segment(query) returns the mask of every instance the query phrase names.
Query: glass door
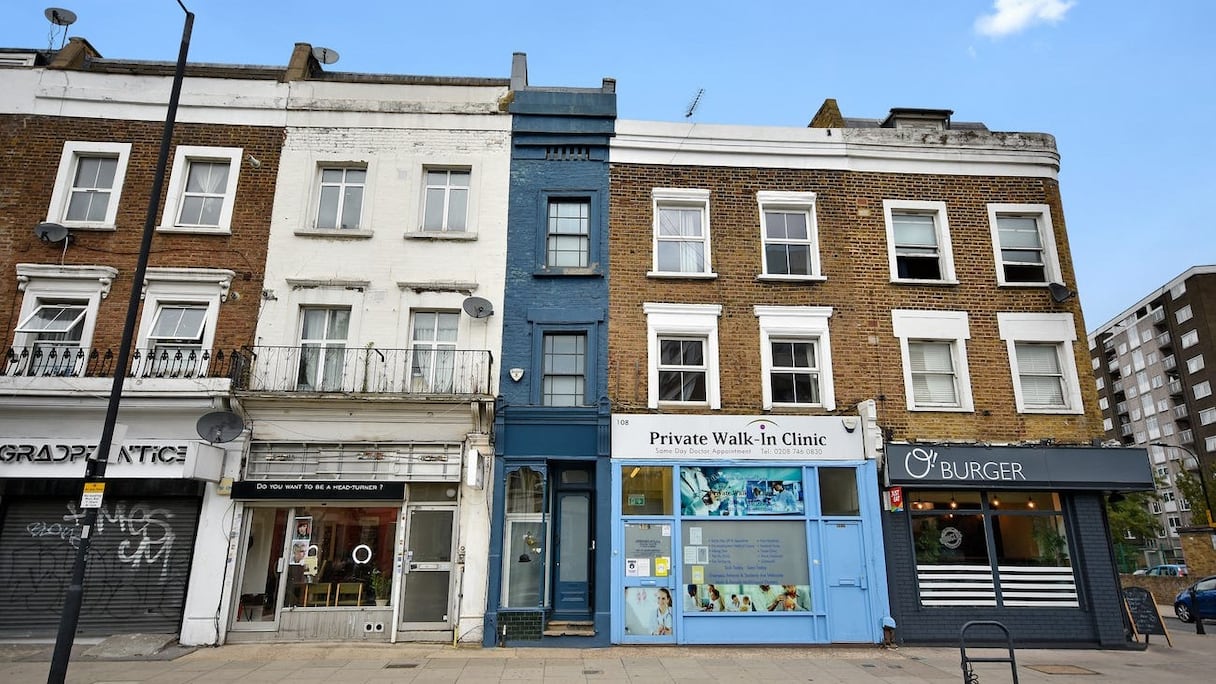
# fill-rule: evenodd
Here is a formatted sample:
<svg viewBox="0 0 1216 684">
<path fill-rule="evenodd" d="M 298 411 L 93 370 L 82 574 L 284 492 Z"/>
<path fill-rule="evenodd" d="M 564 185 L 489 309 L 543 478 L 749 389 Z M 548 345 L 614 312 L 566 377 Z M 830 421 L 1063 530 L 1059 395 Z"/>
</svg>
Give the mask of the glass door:
<svg viewBox="0 0 1216 684">
<path fill-rule="evenodd" d="M 456 622 L 450 618 L 453 545 L 453 532 L 455 509 L 451 507 L 419 506 L 408 508 L 405 551 L 406 561 L 403 576 L 403 595 L 401 617 L 401 625 L 403 629 L 425 630 L 448 629 Z"/>
<path fill-rule="evenodd" d="M 245 544 L 236 586 L 236 607 L 231 629 L 239 631 L 274 631 L 278 629 L 279 611 L 282 605 L 281 595 L 289 566 L 285 532 L 287 527 L 288 509 L 250 507 L 245 509 L 243 537 Z"/>
<path fill-rule="evenodd" d="M 672 524 L 670 520 L 656 521 L 637 520 L 623 523 L 624 554 L 621 560 L 624 566 L 623 579 L 624 641 L 628 643 L 646 642 L 675 643 L 677 627 L 674 584 L 674 574 L 672 570 Z"/>
<path fill-rule="evenodd" d="M 561 620 L 586 620 L 590 618 L 591 608 L 590 592 L 591 582 L 592 539 L 591 534 L 591 497 L 588 491 L 559 492 L 556 498 L 557 509 L 555 514 L 557 539 L 555 574 L 554 618 Z"/>
</svg>

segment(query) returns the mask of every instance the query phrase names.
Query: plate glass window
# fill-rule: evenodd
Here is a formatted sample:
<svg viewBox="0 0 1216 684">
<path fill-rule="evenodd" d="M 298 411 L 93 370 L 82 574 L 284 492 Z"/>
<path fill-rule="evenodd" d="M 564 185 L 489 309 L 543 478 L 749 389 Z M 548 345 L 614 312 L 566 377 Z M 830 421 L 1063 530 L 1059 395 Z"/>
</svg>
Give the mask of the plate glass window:
<svg viewBox="0 0 1216 684">
<path fill-rule="evenodd" d="M 660 356 L 658 370 L 659 400 L 671 402 L 706 402 L 706 380 L 708 369 L 704 352 L 705 340 L 694 338 L 659 338 Z"/>
<path fill-rule="evenodd" d="M 323 168 L 321 172 L 319 204 L 316 225 L 317 229 L 359 229 L 366 175 L 366 170 L 362 168 Z"/>
<path fill-rule="evenodd" d="M 925 213 L 893 212 L 891 216 L 896 260 L 897 277 L 901 279 L 926 280 L 941 280 L 943 277 L 940 260 L 940 249 L 934 215 Z"/>
<path fill-rule="evenodd" d="M 812 275 L 812 248 L 808 213 L 804 211 L 766 210 L 764 213 L 765 273 L 771 275 Z"/>
<path fill-rule="evenodd" d="M 936 406 L 955 407 L 959 405 L 956 376 L 954 367 L 952 343 L 936 341 L 909 341 L 908 350 L 912 378 L 914 403 L 918 406 Z"/>
<path fill-rule="evenodd" d="M 230 162 L 221 160 L 189 160 L 186 182 L 182 197 L 178 225 L 215 227 L 220 225 L 227 190 Z"/>
<path fill-rule="evenodd" d="M 453 391 L 459 318 L 459 314 L 452 312 L 415 312 L 412 336 L 411 365 L 411 391 L 426 393 L 448 393 Z"/>
<path fill-rule="evenodd" d="M 590 202 L 586 199 L 553 199 L 548 202 L 548 221 L 546 266 L 559 268 L 566 267 L 580 268 L 589 266 L 589 232 Z"/>
<path fill-rule="evenodd" d="M 296 388 L 303 391 L 337 391 L 343 389 L 346 343 L 349 325 L 350 310 L 345 308 L 305 307 L 302 311 L 300 363 Z"/>
<path fill-rule="evenodd" d="M 467 210 L 470 182 L 470 172 L 466 170 L 454 170 L 432 169 L 426 171 L 425 203 L 423 231 L 454 232 L 464 232 L 467 228 Z"/>
<path fill-rule="evenodd" d="M 584 404 L 586 368 L 586 336 L 582 334 L 545 334 L 544 339 L 543 361 L 544 371 L 542 394 L 542 404 L 546 406 L 578 406 Z"/>
<path fill-rule="evenodd" d="M 820 404 L 820 377 L 817 359 L 816 342 L 812 340 L 771 340 L 772 368 L 770 375 L 773 402 L 777 404 Z"/>
<path fill-rule="evenodd" d="M 68 221 L 93 222 L 103 222 L 106 218 L 118 164 L 118 157 L 82 155 L 76 157 L 76 165 L 65 218 Z"/>
</svg>

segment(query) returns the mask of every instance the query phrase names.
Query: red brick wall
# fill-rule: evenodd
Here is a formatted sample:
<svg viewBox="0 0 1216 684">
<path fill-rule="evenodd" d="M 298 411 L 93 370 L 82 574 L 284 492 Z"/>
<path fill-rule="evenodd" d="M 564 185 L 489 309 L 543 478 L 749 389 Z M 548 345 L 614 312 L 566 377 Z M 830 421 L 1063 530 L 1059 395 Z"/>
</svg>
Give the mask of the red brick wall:
<svg viewBox="0 0 1216 684">
<path fill-rule="evenodd" d="M 865 173 L 813 170 L 654 166 L 615 164 L 611 167 L 609 395 L 615 411 L 646 411 L 647 387 L 646 319 L 642 302 L 720 303 L 719 335 L 723 413 L 761 413 L 759 327 L 752 308 L 755 304 L 832 306 L 830 326 L 837 413 L 854 413 L 857 401 L 877 398 L 881 423 L 893 429 L 895 438 L 1019 441 L 1052 438 L 1062 443 L 1081 443 L 1102 435 L 1094 385 L 1090 380 L 1084 325 L 1077 298 L 1056 306 L 1044 288 L 997 288 L 987 203 L 1044 203 L 1050 206 L 1065 283 L 1075 283 L 1058 185 L 1050 179 Z M 1074 347 L 1086 413 L 1082 415 L 1017 415 L 1005 342 L 999 338 L 996 312 L 1071 312 L 1075 317 L 1078 340 Z M 971 336 L 967 348 L 975 406 L 974 413 L 907 412 L 898 340 L 892 335 L 892 308 L 968 310 Z M 958 286 L 891 285 L 882 204 L 884 199 L 934 200 L 946 202 Z M 802 283 L 758 282 L 762 256 L 757 190 L 808 191 L 816 192 L 820 256 L 826 282 Z M 709 189 L 712 268 L 719 276 L 712 281 L 646 278 L 652 263 L 652 189 L 658 187 Z"/>
<path fill-rule="evenodd" d="M 76 265 L 105 265 L 119 269 L 110 294 L 101 304 L 93 344 L 94 348 L 118 348 L 137 259 L 164 123 L 40 116 L 0 115 L 0 247 L 0 319 L 6 328 L 6 344 L 11 344 L 21 308 L 22 293 L 17 290 L 15 263 L 59 264 Z M 231 225 L 232 235 L 157 234 L 154 238 L 148 266 L 227 268 L 236 272 L 231 289 L 241 295 L 222 304 L 214 347 L 228 350 L 253 341 L 261 290 L 276 176 L 284 133 L 283 128 L 177 123 L 173 144 L 239 147 L 262 162 L 258 169 L 245 162 L 241 167 Z M 61 246 L 42 243 L 33 233 L 34 226 L 45 220 L 64 144 L 66 140 L 133 143 L 116 219 L 116 232 L 74 231 L 74 240 L 63 255 Z M 174 156 L 171 148 L 166 173 L 166 190 Z"/>
</svg>

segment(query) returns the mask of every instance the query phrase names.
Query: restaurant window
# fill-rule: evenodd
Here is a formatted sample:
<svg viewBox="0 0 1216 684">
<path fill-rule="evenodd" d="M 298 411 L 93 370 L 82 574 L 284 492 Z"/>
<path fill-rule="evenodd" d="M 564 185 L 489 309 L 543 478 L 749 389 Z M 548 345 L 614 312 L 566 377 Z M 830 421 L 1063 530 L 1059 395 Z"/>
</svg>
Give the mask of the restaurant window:
<svg viewBox="0 0 1216 684">
<path fill-rule="evenodd" d="M 1077 593 L 1065 525 L 1058 494 L 1047 492 L 973 492 L 925 491 L 915 493 L 909 506 L 917 565 L 918 586 L 922 606 L 1003 606 L 1007 607 L 1078 606 Z"/>
</svg>

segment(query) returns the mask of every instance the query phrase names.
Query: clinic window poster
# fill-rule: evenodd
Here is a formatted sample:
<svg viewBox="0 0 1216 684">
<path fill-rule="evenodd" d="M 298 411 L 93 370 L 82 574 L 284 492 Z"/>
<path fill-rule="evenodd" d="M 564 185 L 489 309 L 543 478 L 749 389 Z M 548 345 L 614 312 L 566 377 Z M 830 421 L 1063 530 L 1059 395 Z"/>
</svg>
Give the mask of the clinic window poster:
<svg viewBox="0 0 1216 684">
<path fill-rule="evenodd" d="M 736 467 L 684 466 L 680 469 L 680 488 L 681 514 L 687 517 L 730 516 L 805 515 L 806 509 L 803 482 L 803 470 L 799 467 Z"/>
</svg>

